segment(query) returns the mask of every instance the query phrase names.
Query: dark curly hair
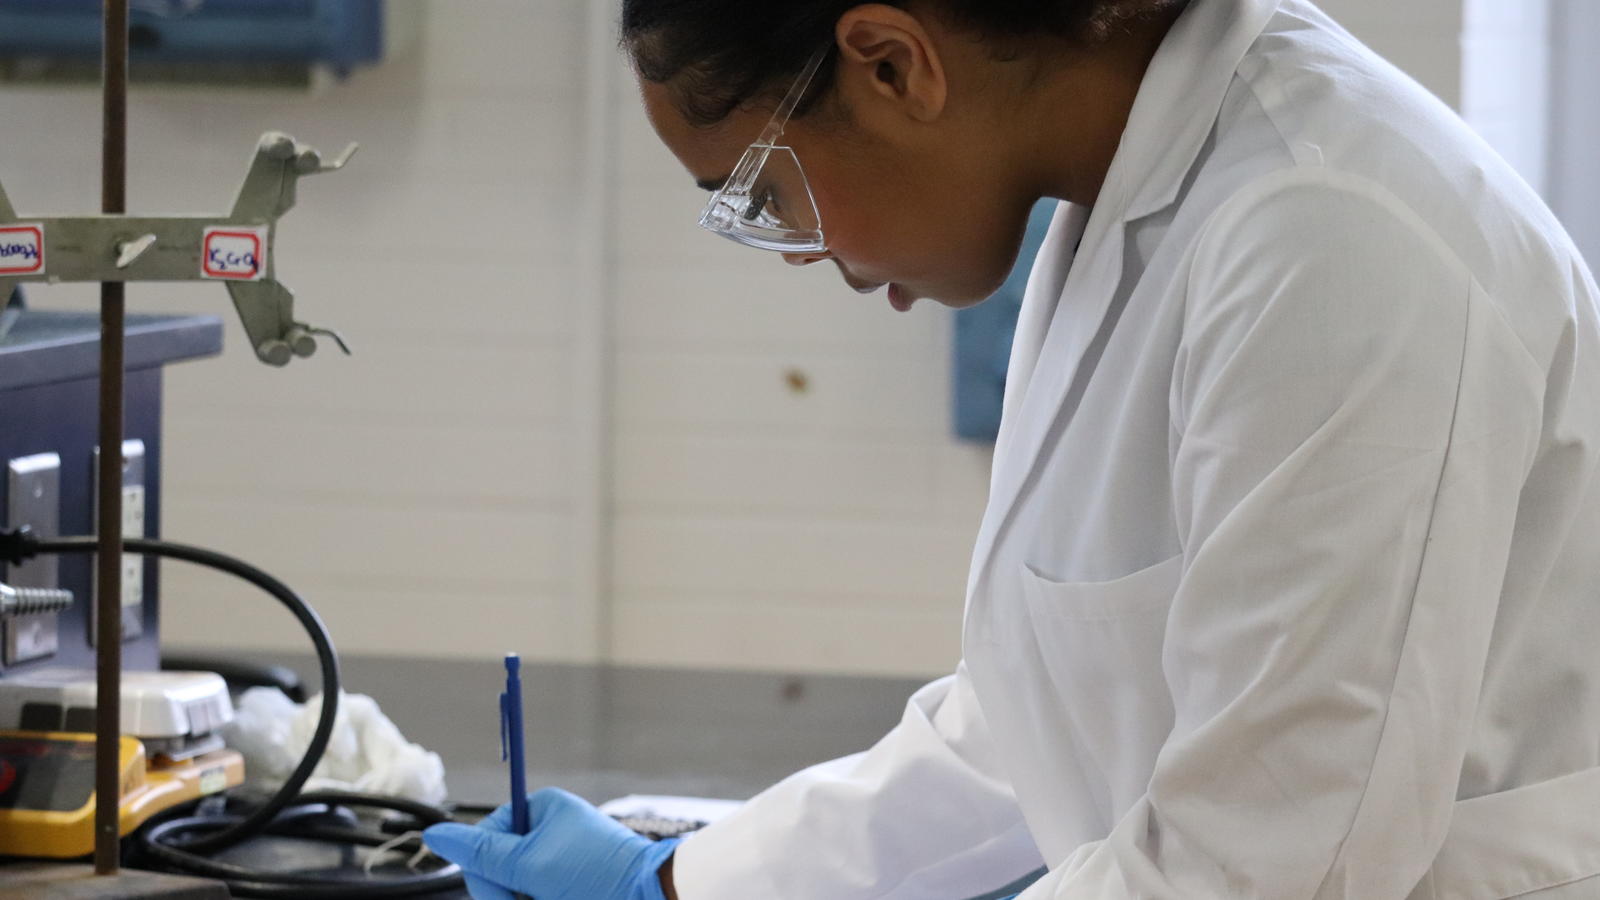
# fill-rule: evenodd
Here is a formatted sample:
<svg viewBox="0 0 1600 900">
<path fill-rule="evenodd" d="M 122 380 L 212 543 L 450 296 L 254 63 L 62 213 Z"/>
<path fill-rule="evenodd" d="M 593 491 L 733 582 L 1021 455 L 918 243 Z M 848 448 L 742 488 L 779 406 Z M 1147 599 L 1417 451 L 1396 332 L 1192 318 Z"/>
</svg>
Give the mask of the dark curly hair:
<svg viewBox="0 0 1600 900">
<path fill-rule="evenodd" d="M 621 39 L 643 79 L 672 85 L 675 99 L 690 122 L 702 127 L 713 126 L 741 107 L 785 89 L 817 50 L 831 43 L 835 24 L 845 12 L 862 4 L 862 0 L 623 0 Z M 1109 37 L 1118 26 L 1190 0 L 932 0 L 951 24 L 996 41 L 1047 35 L 1088 47 Z M 796 115 L 803 115 L 831 86 L 834 70 L 825 64 Z M 905 7 L 908 0 L 881 0 L 891 6 Z"/>
</svg>

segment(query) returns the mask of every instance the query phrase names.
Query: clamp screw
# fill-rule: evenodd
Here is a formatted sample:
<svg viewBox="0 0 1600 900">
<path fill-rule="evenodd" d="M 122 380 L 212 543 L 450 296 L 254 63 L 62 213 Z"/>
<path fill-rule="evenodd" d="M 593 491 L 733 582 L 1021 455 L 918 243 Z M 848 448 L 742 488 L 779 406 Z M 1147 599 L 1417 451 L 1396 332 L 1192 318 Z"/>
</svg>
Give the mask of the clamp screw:
<svg viewBox="0 0 1600 900">
<path fill-rule="evenodd" d="M 17 588 L 0 582 L 0 619 L 42 613 L 59 611 L 70 607 L 74 599 L 72 592 L 66 590 L 25 587 Z"/>
</svg>

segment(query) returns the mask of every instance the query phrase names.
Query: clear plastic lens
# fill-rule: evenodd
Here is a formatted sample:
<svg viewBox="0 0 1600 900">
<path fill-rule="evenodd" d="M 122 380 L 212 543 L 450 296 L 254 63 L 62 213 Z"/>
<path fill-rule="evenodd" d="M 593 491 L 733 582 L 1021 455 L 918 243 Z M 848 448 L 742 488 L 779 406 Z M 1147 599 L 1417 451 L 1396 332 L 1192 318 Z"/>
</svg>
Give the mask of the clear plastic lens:
<svg viewBox="0 0 1600 900">
<path fill-rule="evenodd" d="M 701 218 L 702 227 L 749 246 L 785 252 L 819 252 L 825 249 L 819 216 L 807 182 L 793 151 L 789 147 L 757 145 L 748 150 L 723 188 L 715 193 Z"/>
</svg>

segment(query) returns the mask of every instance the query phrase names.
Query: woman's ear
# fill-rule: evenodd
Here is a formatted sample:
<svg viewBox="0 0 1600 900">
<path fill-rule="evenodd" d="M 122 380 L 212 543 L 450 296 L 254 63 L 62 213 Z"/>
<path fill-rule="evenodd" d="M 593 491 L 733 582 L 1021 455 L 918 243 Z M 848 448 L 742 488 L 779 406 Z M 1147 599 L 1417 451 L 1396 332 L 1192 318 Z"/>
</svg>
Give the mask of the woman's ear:
<svg viewBox="0 0 1600 900">
<path fill-rule="evenodd" d="M 944 112 L 949 94 L 944 68 L 931 35 L 919 19 L 904 10 L 881 4 L 868 4 L 852 8 L 839 19 L 835 31 L 840 54 L 840 81 L 849 86 L 853 101 L 852 112 L 860 115 L 862 100 L 870 103 L 881 112 L 897 113 L 918 122 L 932 122 Z"/>
</svg>

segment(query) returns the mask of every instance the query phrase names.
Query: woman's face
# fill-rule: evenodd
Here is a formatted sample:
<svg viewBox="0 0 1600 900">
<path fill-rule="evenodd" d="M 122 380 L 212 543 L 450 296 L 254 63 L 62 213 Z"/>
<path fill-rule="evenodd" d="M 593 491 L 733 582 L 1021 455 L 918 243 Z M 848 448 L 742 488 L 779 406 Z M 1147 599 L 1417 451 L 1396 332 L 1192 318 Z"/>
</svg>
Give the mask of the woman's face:
<svg viewBox="0 0 1600 900">
<path fill-rule="evenodd" d="M 828 248 L 824 253 L 783 255 L 796 266 L 831 259 L 851 287 L 866 293 L 888 285 L 888 301 L 903 312 L 917 299 L 928 298 L 956 307 L 974 305 L 994 292 L 1011 271 L 1033 198 L 1006 186 L 1004 164 L 988 145 L 994 139 L 948 115 L 930 122 L 886 112 L 870 86 L 854 85 L 843 71 L 835 88 L 845 113 L 821 110 L 790 122 L 782 139 L 794 150 L 812 190 Z M 701 186 L 720 184 L 770 119 L 770 109 L 740 110 L 709 129 L 689 124 L 665 85 L 640 82 L 647 113 L 659 137 Z M 860 94 L 865 107 L 854 104 L 852 94 Z"/>
</svg>

